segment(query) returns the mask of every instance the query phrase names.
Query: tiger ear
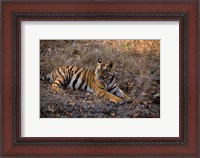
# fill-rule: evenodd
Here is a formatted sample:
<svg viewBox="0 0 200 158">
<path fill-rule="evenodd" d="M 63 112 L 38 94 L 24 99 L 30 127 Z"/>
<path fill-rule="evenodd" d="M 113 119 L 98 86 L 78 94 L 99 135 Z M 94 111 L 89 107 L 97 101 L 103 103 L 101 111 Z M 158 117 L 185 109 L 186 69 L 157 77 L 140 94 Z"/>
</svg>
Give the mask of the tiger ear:
<svg viewBox="0 0 200 158">
<path fill-rule="evenodd" d="M 102 62 L 99 58 L 98 61 L 99 64 L 102 63 Z"/>
<path fill-rule="evenodd" d="M 113 63 L 114 62 L 110 61 L 109 66 L 111 69 L 113 67 Z"/>
</svg>

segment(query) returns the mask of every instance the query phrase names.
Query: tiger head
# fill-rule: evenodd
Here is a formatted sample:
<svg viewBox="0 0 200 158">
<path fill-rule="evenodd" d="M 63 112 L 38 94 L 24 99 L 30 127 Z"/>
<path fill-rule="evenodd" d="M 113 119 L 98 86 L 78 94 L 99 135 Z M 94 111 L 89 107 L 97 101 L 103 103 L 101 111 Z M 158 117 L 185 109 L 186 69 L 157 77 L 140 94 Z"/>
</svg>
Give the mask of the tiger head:
<svg viewBox="0 0 200 158">
<path fill-rule="evenodd" d="M 109 78 L 113 76 L 112 67 L 113 69 L 113 62 L 111 61 L 108 63 L 102 62 L 102 61 L 98 59 L 97 65 L 95 70 L 95 74 L 98 79 L 100 80 L 104 80 Z"/>
</svg>

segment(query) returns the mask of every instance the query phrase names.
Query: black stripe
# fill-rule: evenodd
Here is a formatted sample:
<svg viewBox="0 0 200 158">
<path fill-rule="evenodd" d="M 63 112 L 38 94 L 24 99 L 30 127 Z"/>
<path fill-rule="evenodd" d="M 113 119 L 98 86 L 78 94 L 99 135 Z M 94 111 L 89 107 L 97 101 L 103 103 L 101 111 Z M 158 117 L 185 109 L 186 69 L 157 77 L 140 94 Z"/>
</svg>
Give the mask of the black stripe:
<svg viewBox="0 0 200 158">
<path fill-rule="evenodd" d="M 55 84 L 59 86 L 60 88 L 60 84 L 59 84 L 55 82 L 51 85 Z"/>
<path fill-rule="evenodd" d="M 65 79 L 65 76 L 63 76 L 59 69 L 61 68 L 61 69 L 63 68 L 59 67 L 58 70 L 57 70 L 59 75 L 64 79 Z"/>
<path fill-rule="evenodd" d="M 62 80 L 61 82 L 60 78 L 58 78 L 54 81 L 58 81 L 60 85 L 63 85 Z"/>
<path fill-rule="evenodd" d="M 71 73 L 72 73 L 73 66 L 71 66 L 71 68 L 67 70 L 68 76 L 69 77 L 71 77 Z"/>
<path fill-rule="evenodd" d="M 109 84 L 108 84 L 109 86 L 112 82 L 114 78 L 114 76 L 113 74 Z"/>
<path fill-rule="evenodd" d="M 110 92 L 111 91 L 118 86 L 115 86 L 117 85 L 114 86 L 107 90 L 108 91 Z"/>
<path fill-rule="evenodd" d="M 70 82 L 70 78 L 69 77 L 65 80 L 64 85 L 65 90 L 68 86 Z"/>
<path fill-rule="evenodd" d="M 68 66 L 65 66 L 61 67 L 61 68 L 65 76 L 65 72 Z"/>
<path fill-rule="evenodd" d="M 75 79 L 72 84 L 72 85 L 75 90 L 75 86 L 80 76 L 83 71 L 82 71 L 78 73 Z"/>
<path fill-rule="evenodd" d="M 69 74 L 73 73 L 72 72 L 72 70 L 74 66 L 70 66 L 72 67 L 68 70 Z"/>
<path fill-rule="evenodd" d="M 85 82 L 85 75 L 84 78 L 83 78 L 81 83 L 78 88 L 80 91 L 82 87 Z"/>
<path fill-rule="evenodd" d="M 89 79 L 90 75 L 90 71 L 88 71 L 88 73 L 86 75 L 86 84 L 84 88 L 85 92 L 87 90 Z"/>
<path fill-rule="evenodd" d="M 68 76 L 69 79 L 69 83 L 71 80 L 73 75 L 73 71 L 72 70 L 74 66 L 73 66 L 68 70 L 69 78 Z"/>
<path fill-rule="evenodd" d="M 74 73 L 75 75 L 80 69 L 81 68 L 77 67 L 77 71 L 76 69 Z"/>
<path fill-rule="evenodd" d="M 110 85 L 113 81 L 115 77 L 113 76 L 115 75 L 113 75 L 111 80 L 109 84 L 108 83 L 108 87 L 111 87 L 107 90 L 109 91 L 109 90 L 114 88 L 112 86 L 117 82 L 115 82 L 111 85 Z"/>
<path fill-rule="evenodd" d="M 86 82 L 85 88 L 84 86 L 84 91 L 88 90 L 87 89 L 88 84 Z"/>
<path fill-rule="evenodd" d="M 112 93 L 115 95 L 117 95 L 117 92 L 120 90 L 118 89 L 114 92 Z"/>
<path fill-rule="evenodd" d="M 69 66 L 63 66 L 63 69 L 65 70 L 69 68 Z M 65 72 L 66 71 L 64 71 L 64 72 Z"/>
<path fill-rule="evenodd" d="M 73 67 L 72 65 L 70 69 L 67 70 L 67 68 L 69 68 L 69 66 L 65 66 L 67 67 L 63 67 L 66 69 L 66 73 L 65 74 L 66 78 L 63 86 L 65 89 L 67 88 L 70 82 L 72 77 L 71 78 L 71 74 Z"/>
<path fill-rule="evenodd" d="M 81 89 L 81 88 L 85 82 L 86 76 L 88 70 L 86 68 L 85 72 L 82 73 L 84 73 L 83 76 L 81 83 L 78 88 L 80 91 Z"/>
</svg>

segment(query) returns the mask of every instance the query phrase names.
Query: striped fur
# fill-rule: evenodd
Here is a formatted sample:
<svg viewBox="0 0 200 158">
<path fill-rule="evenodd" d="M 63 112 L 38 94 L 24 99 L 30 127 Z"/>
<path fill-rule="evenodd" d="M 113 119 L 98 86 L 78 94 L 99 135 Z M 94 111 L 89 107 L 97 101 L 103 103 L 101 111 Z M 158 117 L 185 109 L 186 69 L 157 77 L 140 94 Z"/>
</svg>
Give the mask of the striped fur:
<svg viewBox="0 0 200 158">
<path fill-rule="evenodd" d="M 72 88 L 76 90 L 82 90 L 95 93 L 95 94 L 101 98 L 103 98 L 111 101 L 115 103 L 123 104 L 125 102 L 132 102 L 132 99 L 125 94 L 116 84 L 116 80 L 113 73 L 112 72 L 113 63 L 112 62 L 108 63 L 101 62 L 99 59 L 95 70 L 91 70 L 78 67 L 74 66 L 62 66 L 48 74 L 42 79 L 48 80 L 52 83 L 52 87 L 53 89 L 56 93 L 60 93 L 61 89 Z"/>
</svg>

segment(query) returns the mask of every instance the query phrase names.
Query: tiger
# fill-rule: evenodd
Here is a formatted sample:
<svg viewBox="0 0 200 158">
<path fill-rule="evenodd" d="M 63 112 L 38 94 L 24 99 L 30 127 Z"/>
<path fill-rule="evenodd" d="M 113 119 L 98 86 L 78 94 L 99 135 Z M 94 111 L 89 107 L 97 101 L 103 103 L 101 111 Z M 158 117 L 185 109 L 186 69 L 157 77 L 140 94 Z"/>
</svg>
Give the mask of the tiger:
<svg viewBox="0 0 200 158">
<path fill-rule="evenodd" d="M 42 79 L 47 80 L 51 83 L 52 88 L 55 93 L 59 93 L 62 91 L 68 89 L 66 88 L 71 88 L 75 90 L 82 90 L 93 93 L 99 97 L 110 101 L 119 104 L 130 103 L 134 100 L 128 96 L 117 86 L 116 79 L 113 72 L 113 62 L 111 61 L 107 63 L 103 62 L 99 59 L 98 58 L 95 70 L 86 69 L 81 67 L 73 66 L 62 66 L 45 75 Z"/>
</svg>

